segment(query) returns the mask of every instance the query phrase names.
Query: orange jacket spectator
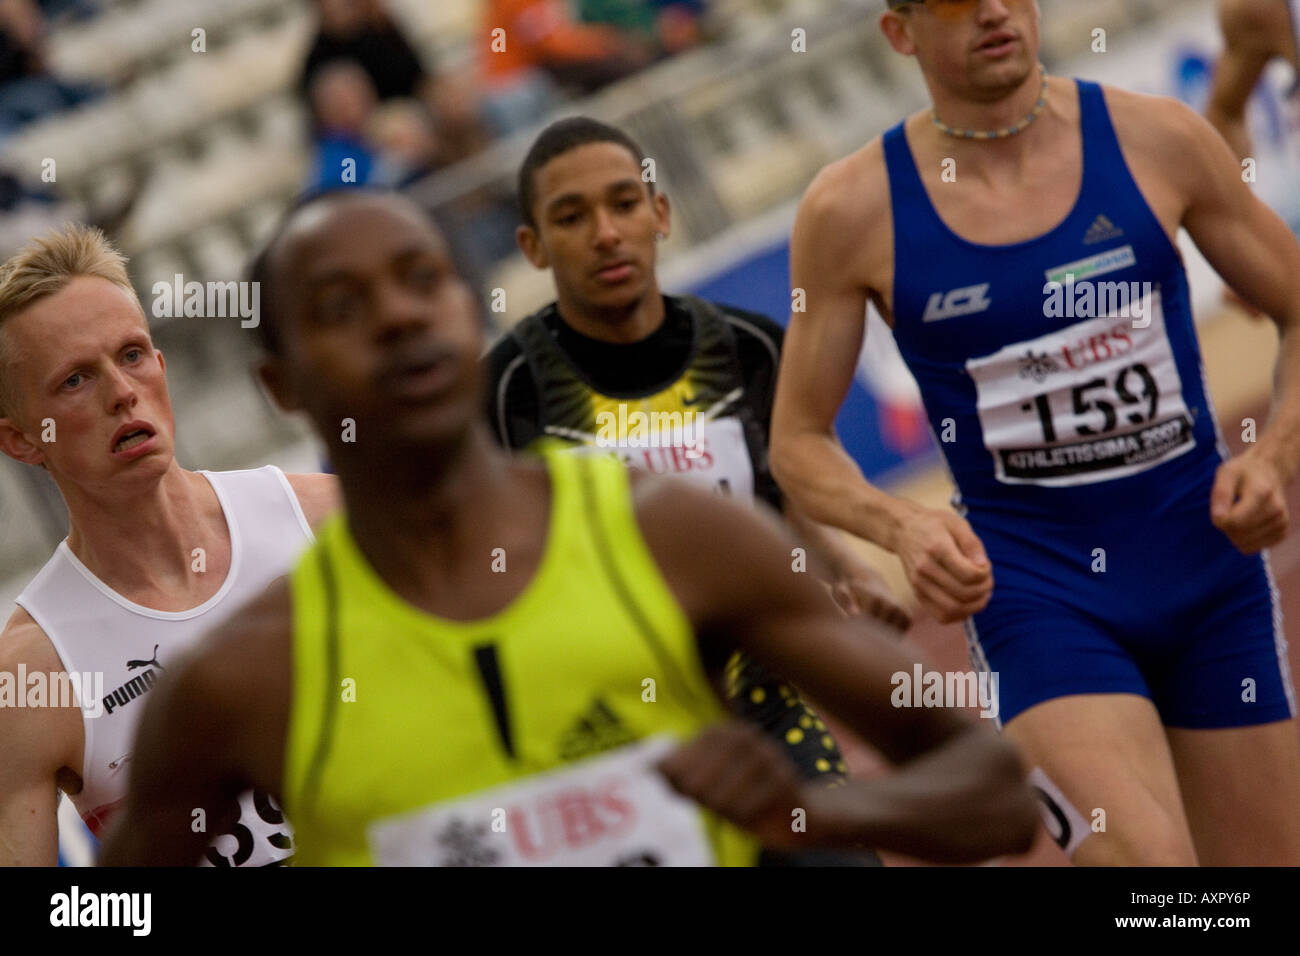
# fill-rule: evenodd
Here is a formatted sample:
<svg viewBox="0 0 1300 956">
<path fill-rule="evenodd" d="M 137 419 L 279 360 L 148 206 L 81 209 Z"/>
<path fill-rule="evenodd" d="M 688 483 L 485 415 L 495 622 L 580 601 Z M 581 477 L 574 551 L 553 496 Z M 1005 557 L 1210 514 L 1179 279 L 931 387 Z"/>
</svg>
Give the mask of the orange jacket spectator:
<svg viewBox="0 0 1300 956">
<path fill-rule="evenodd" d="M 566 67 L 579 67 L 591 64 L 608 64 L 629 54 L 628 44 L 618 31 L 608 27 L 578 23 L 574 20 L 564 0 L 489 0 L 486 6 L 484 46 L 484 74 L 489 83 L 506 81 L 528 68 L 539 67 L 552 72 L 563 72 Z M 645 63 L 627 63 L 628 74 Z M 499 28 L 504 34 L 494 33 Z"/>
</svg>

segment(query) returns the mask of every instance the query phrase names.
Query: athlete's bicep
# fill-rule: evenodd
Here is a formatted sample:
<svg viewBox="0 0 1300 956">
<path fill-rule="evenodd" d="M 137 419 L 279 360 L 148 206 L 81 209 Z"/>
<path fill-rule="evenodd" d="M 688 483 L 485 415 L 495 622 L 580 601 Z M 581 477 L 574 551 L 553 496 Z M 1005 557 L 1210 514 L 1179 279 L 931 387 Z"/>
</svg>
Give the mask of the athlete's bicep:
<svg viewBox="0 0 1300 956">
<path fill-rule="evenodd" d="M 59 772 L 63 767 L 78 763 L 80 741 L 72 738 L 80 731 L 81 717 L 79 709 L 57 706 L 51 698 L 44 707 L 0 705 L 0 866 L 25 865 L 53 866 L 57 863 L 58 843 L 57 809 Z M 19 606 L 0 635 L 0 675 L 14 675 L 23 670 L 30 674 L 62 672 L 62 664 L 44 633 L 26 611 Z M 15 693 L 28 694 L 28 688 L 19 686 Z"/>
<path fill-rule="evenodd" d="M 854 283 L 841 263 L 827 262 L 830 224 L 818 204 L 804 201 L 791 240 L 792 312 L 784 343 L 773 411 L 773 432 L 813 430 L 830 434 L 840 407 L 851 386 L 865 332 L 867 291 Z"/>
<path fill-rule="evenodd" d="M 1183 161 L 1184 187 L 1189 203 L 1182 222 L 1195 244 L 1225 281 L 1251 302 L 1278 320 L 1289 316 L 1300 302 L 1300 245 L 1281 218 L 1255 196 L 1243 178 L 1243 168 L 1221 137 L 1200 117 L 1184 108 L 1178 135 L 1190 161 Z"/>
<path fill-rule="evenodd" d="M 58 845 L 56 769 L 45 756 L 44 736 L 48 731 L 50 709 L 0 707 L 0 866 L 54 866 L 57 862 Z"/>
</svg>

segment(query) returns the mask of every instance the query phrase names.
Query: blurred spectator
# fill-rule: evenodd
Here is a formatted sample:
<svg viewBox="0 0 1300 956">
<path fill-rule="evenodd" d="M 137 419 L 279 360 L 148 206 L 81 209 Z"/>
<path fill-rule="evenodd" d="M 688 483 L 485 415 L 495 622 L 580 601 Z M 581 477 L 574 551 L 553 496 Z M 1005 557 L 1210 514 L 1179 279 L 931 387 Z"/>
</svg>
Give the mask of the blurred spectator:
<svg viewBox="0 0 1300 956">
<path fill-rule="evenodd" d="M 701 0 L 578 0 L 578 17 L 584 22 L 611 26 L 626 34 L 638 36 L 653 47 L 659 57 L 667 57 L 700 43 L 699 23 L 704 11 Z"/>
<path fill-rule="evenodd" d="M 639 34 L 648 39 L 655 37 L 657 8 L 650 0 L 577 0 L 577 15 L 582 22 L 603 24 L 613 27 L 623 32 Z"/>
<path fill-rule="evenodd" d="M 640 70 L 653 59 L 644 39 L 608 26 L 582 23 L 575 20 L 564 0 L 486 0 L 482 49 L 485 84 L 485 112 L 496 133 L 507 134 L 539 120 L 558 103 L 553 82 L 584 95 Z M 493 34 L 498 29 L 505 31 L 503 36 Z"/>
<path fill-rule="evenodd" d="M 476 77 L 470 69 L 446 70 L 433 85 L 431 109 L 439 141 L 439 165 L 450 165 L 474 155 L 490 144 L 491 136 L 483 120 L 484 105 Z"/>
<path fill-rule="evenodd" d="M 313 111 L 319 117 L 313 145 L 314 161 L 308 189 L 317 190 L 350 186 L 402 187 L 462 157 L 451 150 L 479 147 L 477 141 L 467 145 L 450 143 L 442 137 L 423 102 L 410 98 L 395 98 L 380 104 L 372 80 L 360 64 L 342 59 L 323 66 L 314 75 L 310 89 Z"/>
<path fill-rule="evenodd" d="M 371 181 L 376 184 L 401 188 L 436 170 L 442 163 L 442 147 L 426 110 L 417 100 L 404 99 L 390 101 L 375 109 L 367 124 L 367 140 L 376 151 L 378 161 Z"/>
<path fill-rule="evenodd" d="M 311 188 L 317 190 L 349 185 L 365 185 L 371 182 L 376 156 L 366 137 L 366 130 L 376 106 L 377 94 L 370 76 L 360 64 L 349 60 L 339 60 L 323 65 L 313 73 L 309 91 L 313 113 L 317 119 Z"/>
<path fill-rule="evenodd" d="M 428 76 L 418 54 L 388 15 L 381 0 L 315 0 L 320 22 L 318 34 L 306 57 L 300 80 L 300 88 L 305 94 L 310 88 L 313 77 L 322 67 L 339 60 L 348 60 L 360 65 L 369 77 L 379 100 L 422 95 Z"/>
<path fill-rule="evenodd" d="M 651 0 L 657 12 L 656 25 L 660 48 L 667 54 L 675 54 L 700 44 L 702 37 L 701 24 L 705 11 L 703 0 Z"/>
<path fill-rule="evenodd" d="M 307 55 L 300 80 L 301 89 L 307 96 L 316 124 L 324 123 L 311 88 L 319 72 L 342 60 L 359 66 L 369 79 L 376 101 L 385 102 L 397 99 L 419 99 L 423 102 L 439 145 L 438 166 L 475 154 L 491 140 L 482 118 L 480 98 L 472 77 L 448 75 L 435 77 L 426 71 L 416 51 L 387 13 L 381 0 L 315 0 L 320 22 L 318 35 Z"/>
<path fill-rule="evenodd" d="M 60 80 L 49 73 L 46 62 L 44 43 L 47 31 L 47 24 L 39 6 L 32 0 L 0 0 L 0 139 L 39 117 L 82 103 L 99 95 L 102 91 L 97 85 Z"/>
</svg>

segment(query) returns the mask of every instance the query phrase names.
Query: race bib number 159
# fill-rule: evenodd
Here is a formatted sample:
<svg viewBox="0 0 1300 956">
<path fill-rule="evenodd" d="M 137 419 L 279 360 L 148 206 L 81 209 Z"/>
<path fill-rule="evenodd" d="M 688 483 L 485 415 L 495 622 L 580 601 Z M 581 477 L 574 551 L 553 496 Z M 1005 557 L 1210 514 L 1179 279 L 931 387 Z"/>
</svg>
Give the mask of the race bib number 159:
<svg viewBox="0 0 1300 956">
<path fill-rule="evenodd" d="M 1158 288 L 1144 302 L 1150 325 L 1137 329 L 1130 318 L 1104 317 L 1090 319 L 1034 339 L 1009 345 L 989 356 L 968 360 L 966 367 L 976 385 L 978 413 L 986 446 L 993 456 L 998 480 L 1005 483 L 1066 486 L 1111 480 L 1144 471 L 1194 448 L 1193 424 L 1183 398 L 1181 382 L 1167 336 Z"/>
</svg>

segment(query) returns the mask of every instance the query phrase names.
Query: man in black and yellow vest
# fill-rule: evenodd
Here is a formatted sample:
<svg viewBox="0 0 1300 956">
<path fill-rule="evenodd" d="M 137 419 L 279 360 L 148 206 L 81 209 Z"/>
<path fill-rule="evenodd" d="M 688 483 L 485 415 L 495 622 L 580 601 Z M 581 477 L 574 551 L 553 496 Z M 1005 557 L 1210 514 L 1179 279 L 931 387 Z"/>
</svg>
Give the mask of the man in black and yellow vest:
<svg viewBox="0 0 1300 956">
<path fill-rule="evenodd" d="M 670 199 L 654 184 L 644 152 L 625 132 L 585 116 L 550 124 L 534 141 L 518 173 L 519 246 L 534 266 L 552 272 L 557 300 L 519 322 L 487 352 L 487 416 L 491 430 L 506 448 L 527 449 L 563 443 L 575 448 L 606 447 L 632 467 L 682 477 L 743 502 L 761 502 L 783 512 L 799 540 L 807 543 L 842 606 L 904 629 L 911 623 L 876 571 L 833 530 L 804 519 L 782 496 L 767 464 L 768 430 L 784 328 L 767 316 L 685 295 L 663 295 L 656 275 L 657 243 L 670 233 Z M 791 686 L 739 653 L 728 660 L 726 686 L 729 706 L 783 744 L 806 777 L 836 781 L 847 771 L 837 746 L 825 747 L 826 726 Z"/>
<path fill-rule="evenodd" d="M 346 503 L 292 573 L 233 618 L 151 692 L 139 734 L 126 806 L 105 844 L 104 863 L 187 864 L 199 859 L 205 838 L 190 826 L 199 807 L 214 826 L 223 794 L 255 786 L 280 796 L 298 834 L 298 864 L 752 864 L 760 848 L 871 845 L 938 860 L 972 860 L 1029 849 L 1038 817 L 1015 749 L 952 709 L 892 707 L 890 677 L 914 665 L 879 629 L 843 618 L 807 575 L 791 572 L 791 541 L 773 521 L 685 486 L 629 471 L 609 456 L 561 454 L 517 459 L 495 446 L 481 417 L 482 339 L 473 294 L 451 264 L 446 243 L 415 206 L 393 197 L 354 191 L 314 199 L 290 213 L 257 261 L 268 359 L 263 378 L 283 406 L 307 412 L 335 463 Z M 718 687 L 725 650 L 738 646 L 796 681 L 899 766 L 891 777 L 830 788 L 802 783 L 786 753 L 748 724 L 727 721 Z"/>
</svg>

